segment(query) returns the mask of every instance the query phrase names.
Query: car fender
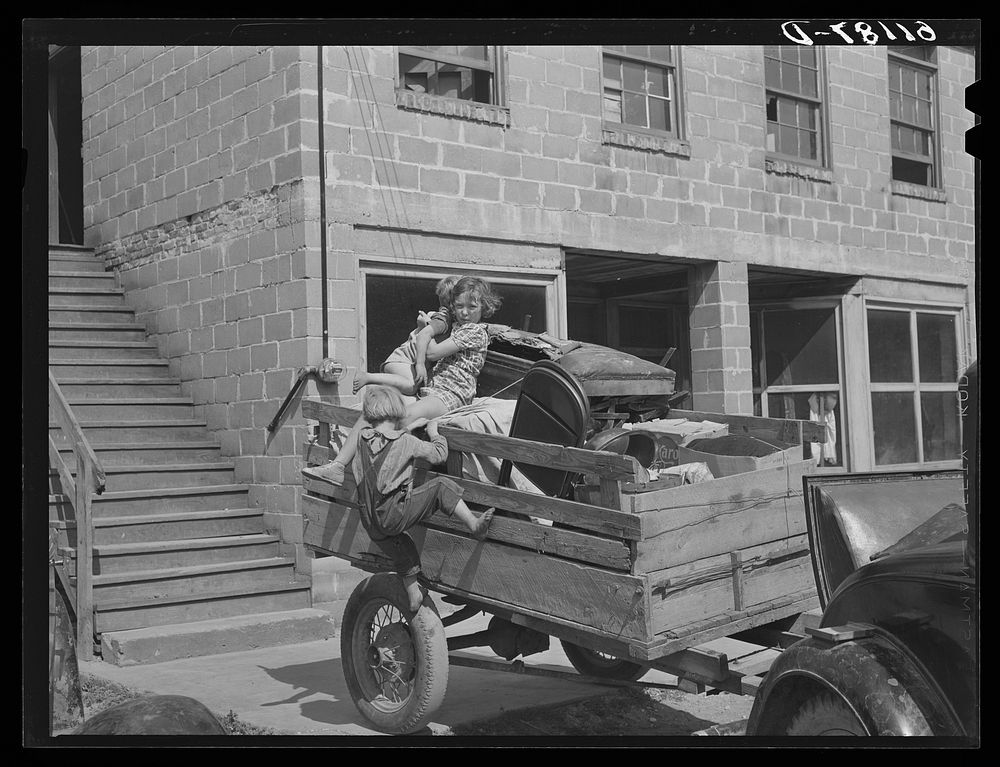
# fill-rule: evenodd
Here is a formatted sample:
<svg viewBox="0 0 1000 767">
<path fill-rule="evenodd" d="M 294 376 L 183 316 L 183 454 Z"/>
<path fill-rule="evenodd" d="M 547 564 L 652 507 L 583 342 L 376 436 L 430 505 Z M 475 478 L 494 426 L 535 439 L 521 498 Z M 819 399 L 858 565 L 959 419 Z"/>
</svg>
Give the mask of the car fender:
<svg viewBox="0 0 1000 767">
<path fill-rule="evenodd" d="M 830 692 L 849 706 L 870 735 L 963 735 L 964 731 L 958 718 L 943 695 L 917 660 L 888 635 L 873 627 L 852 625 L 823 630 L 825 637 L 812 636 L 795 643 L 783 652 L 772 665 L 755 699 L 747 726 L 747 735 L 783 735 L 787 726 L 806 700 L 820 692 Z"/>
</svg>

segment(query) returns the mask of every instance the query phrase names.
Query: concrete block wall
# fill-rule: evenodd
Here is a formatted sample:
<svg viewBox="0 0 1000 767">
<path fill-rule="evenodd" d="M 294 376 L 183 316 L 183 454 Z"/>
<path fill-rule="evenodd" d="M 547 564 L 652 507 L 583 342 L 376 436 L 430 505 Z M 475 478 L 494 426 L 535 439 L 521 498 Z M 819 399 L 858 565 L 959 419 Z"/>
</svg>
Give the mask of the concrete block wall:
<svg viewBox="0 0 1000 767">
<path fill-rule="evenodd" d="M 305 421 L 296 413 L 266 446 L 265 429 L 291 385 L 297 369 L 322 358 L 315 50 L 293 47 L 103 46 L 82 49 L 85 240 L 119 274 L 130 303 L 195 404 L 196 416 L 204 418 L 235 462 L 237 481 L 251 484 L 250 505 L 266 509 L 266 524 L 292 546 L 301 542 L 299 448 L 307 433 Z"/>
<path fill-rule="evenodd" d="M 467 117 L 446 116 L 416 105 L 397 106 L 393 47 L 330 47 L 325 52 L 326 109 L 325 119 L 330 215 L 335 221 L 480 237 L 496 237 L 610 251 L 799 268 L 847 274 L 936 279 L 944 273 L 965 279 L 972 263 L 973 159 L 962 152 L 964 135 L 974 116 L 963 108 L 962 93 L 973 80 L 973 57 L 955 48 L 938 49 L 945 198 L 890 183 L 889 111 L 886 49 L 877 47 L 827 47 L 829 129 L 832 146 L 832 169 L 824 172 L 766 160 L 763 52 L 760 46 L 684 46 L 682 51 L 685 140 L 650 149 L 628 148 L 609 143 L 601 121 L 600 49 L 595 46 L 507 46 L 507 112 L 501 119 L 493 112 Z"/>
</svg>

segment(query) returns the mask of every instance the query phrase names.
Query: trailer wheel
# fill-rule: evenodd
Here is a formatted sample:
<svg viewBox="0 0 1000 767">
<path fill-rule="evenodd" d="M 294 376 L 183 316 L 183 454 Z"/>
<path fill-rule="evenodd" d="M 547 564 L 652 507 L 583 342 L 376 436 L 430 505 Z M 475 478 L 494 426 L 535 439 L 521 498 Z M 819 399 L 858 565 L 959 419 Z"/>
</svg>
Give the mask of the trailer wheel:
<svg viewBox="0 0 1000 767">
<path fill-rule="evenodd" d="M 341 655 L 345 682 L 357 708 L 378 730 L 393 734 L 410 734 L 424 727 L 444 699 L 448 674 L 448 654 L 444 628 L 431 599 L 427 596 L 416 615 L 408 609 L 408 599 L 401 579 L 393 574 L 379 573 L 364 580 L 353 591 L 345 608 L 341 633 Z"/>
<path fill-rule="evenodd" d="M 792 736 L 865 736 L 869 734 L 857 716 L 843 700 L 831 693 L 820 693 L 804 702 L 786 729 L 786 734 Z"/>
<path fill-rule="evenodd" d="M 559 640 L 567 657 L 578 672 L 584 675 L 623 681 L 635 681 L 642 677 L 648 671 L 648 667 L 634 662 L 622 659 L 579 646 L 564 640 Z"/>
</svg>

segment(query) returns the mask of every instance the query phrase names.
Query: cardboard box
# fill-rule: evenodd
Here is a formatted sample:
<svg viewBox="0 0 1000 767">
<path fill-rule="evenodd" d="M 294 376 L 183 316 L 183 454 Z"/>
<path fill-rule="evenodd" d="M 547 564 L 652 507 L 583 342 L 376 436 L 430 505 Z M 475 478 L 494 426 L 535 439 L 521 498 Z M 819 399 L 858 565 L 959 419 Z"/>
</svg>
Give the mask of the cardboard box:
<svg viewBox="0 0 1000 767">
<path fill-rule="evenodd" d="M 682 446 L 678 447 L 678 455 L 679 463 L 702 462 L 706 463 L 716 478 L 754 471 L 761 469 L 794 464 L 803 461 L 803 446 L 795 445 L 784 450 L 760 457 L 742 456 L 718 455 L 707 453 Z"/>
</svg>

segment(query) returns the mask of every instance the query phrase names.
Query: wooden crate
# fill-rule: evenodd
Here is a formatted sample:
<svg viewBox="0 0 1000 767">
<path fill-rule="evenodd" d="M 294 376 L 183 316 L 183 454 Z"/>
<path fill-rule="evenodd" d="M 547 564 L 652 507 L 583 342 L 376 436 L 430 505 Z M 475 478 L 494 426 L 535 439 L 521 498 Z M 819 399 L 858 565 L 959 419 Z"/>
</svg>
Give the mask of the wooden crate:
<svg viewBox="0 0 1000 767">
<path fill-rule="evenodd" d="M 646 481 L 646 473 L 631 456 L 563 447 L 442 427 L 451 452 L 450 465 L 466 451 L 598 476 L 601 485 L 587 503 L 552 498 L 452 476 L 464 488 L 466 501 L 529 516 L 535 520 L 496 516 L 486 541 L 475 541 L 459 523 L 440 513 L 410 532 L 420 553 L 423 572 L 433 588 L 480 602 L 502 614 L 513 614 L 518 622 L 596 649 L 650 661 L 699 642 L 817 607 L 802 501 L 802 475 L 812 470 L 812 461 L 789 461 L 783 465 L 694 485 L 672 486 Z M 344 558 L 367 570 L 390 567 L 360 525 L 351 476 L 343 487 L 332 486 L 309 469 L 332 458 L 336 450 L 317 443 L 304 445 L 304 543 L 315 550 Z M 309 400 L 303 402 L 303 415 L 327 425 L 352 426 L 358 415 L 357 411 Z M 726 421 L 727 416 L 712 414 L 714 420 Z"/>
</svg>

